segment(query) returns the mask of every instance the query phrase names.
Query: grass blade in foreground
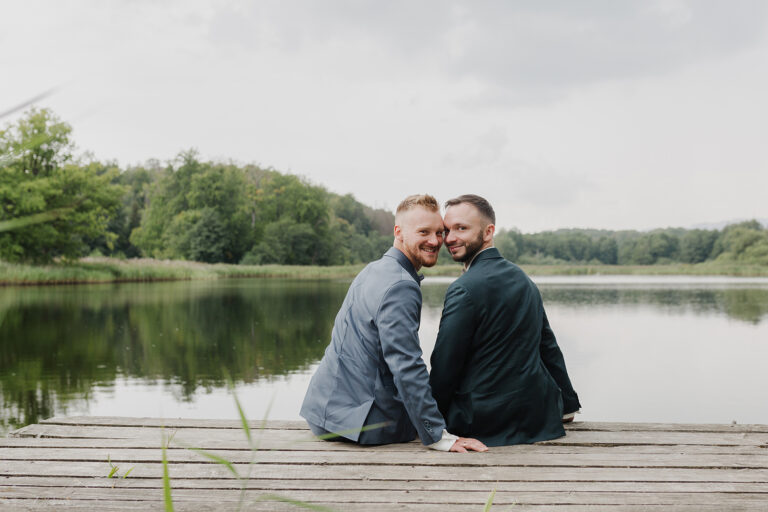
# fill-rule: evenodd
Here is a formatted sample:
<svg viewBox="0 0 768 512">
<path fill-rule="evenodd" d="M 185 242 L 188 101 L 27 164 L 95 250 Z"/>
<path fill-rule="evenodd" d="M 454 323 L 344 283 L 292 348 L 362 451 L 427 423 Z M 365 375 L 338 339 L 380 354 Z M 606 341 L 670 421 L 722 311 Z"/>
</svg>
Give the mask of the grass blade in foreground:
<svg viewBox="0 0 768 512">
<path fill-rule="evenodd" d="M 167 456 L 166 449 L 170 439 L 166 439 L 164 427 L 162 429 L 162 456 L 163 478 L 164 502 L 166 512 L 174 512 L 174 507 L 172 498 Z"/>
<path fill-rule="evenodd" d="M 275 501 L 292 504 L 298 507 L 316 511 L 321 512 L 336 512 L 335 509 L 319 505 L 312 504 L 282 496 L 270 494 L 268 494 L 260 497 L 258 501 Z"/>
<path fill-rule="evenodd" d="M 234 475 L 238 479 L 242 478 L 237 471 L 233 464 L 228 460 L 224 458 L 199 448 L 192 447 L 190 446 L 182 445 L 185 449 L 198 453 L 216 463 L 226 466 Z"/>
<path fill-rule="evenodd" d="M 484 512 L 490 512 L 492 506 L 496 491 L 496 489 L 494 488 L 488 498 L 484 509 Z"/>
<path fill-rule="evenodd" d="M 234 386 L 230 381 L 230 389 L 231 389 L 241 422 L 242 428 L 244 431 L 248 441 L 250 447 L 253 449 L 253 442 L 250 428 L 242 407 L 238 398 L 234 391 Z M 270 408 L 272 403 L 270 402 Z"/>
<path fill-rule="evenodd" d="M 0 221 L 0 232 L 8 231 L 21 228 L 26 226 L 50 221 L 54 220 L 72 210 L 74 208 L 63 208 L 26 216 L 2 221 Z"/>
<path fill-rule="evenodd" d="M 388 425 L 388 422 L 382 422 L 378 423 L 364 426 L 360 428 L 351 429 L 328 433 L 319 435 L 307 440 L 307 441 L 335 439 L 336 438 L 341 437 L 345 434 L 351 434 L 356 433 L 382 428 Z"/>
<path fill-rule="evenodd" d="M 20 110 L 21 110 L 30 105 L 41 100 L 46 98 L 59 90 L 61 86 L 56 86 L 44 91 L 41 93 L 28 99 L 21 103 L 7 109 L 7 110 L 0 112 L 0 119 Z"/>
</svg>

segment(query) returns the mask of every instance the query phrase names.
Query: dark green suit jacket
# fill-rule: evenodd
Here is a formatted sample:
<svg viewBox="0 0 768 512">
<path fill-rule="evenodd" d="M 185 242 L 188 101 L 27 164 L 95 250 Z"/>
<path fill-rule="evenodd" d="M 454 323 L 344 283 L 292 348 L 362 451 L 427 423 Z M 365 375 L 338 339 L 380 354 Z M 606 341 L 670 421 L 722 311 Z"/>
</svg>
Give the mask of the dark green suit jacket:
<svg viewBox="0 0 768 512">
<path fill-rule="evenodd" d="M 539 290 L 521 269 L 501 256 L 496 248 L 489 248 L 477 255 L 467 271 L 447 289 L 436 345 L 431 357 L 430 384 L 439 409 L 446 421 L 448 431 L 457 435 L 476 438 L 490 446 L 531 443 L 565 436 L 561 415 L 579 410 L 580 404 L 567 373 L 564 360 L 546 316 Z"/>
</svg>

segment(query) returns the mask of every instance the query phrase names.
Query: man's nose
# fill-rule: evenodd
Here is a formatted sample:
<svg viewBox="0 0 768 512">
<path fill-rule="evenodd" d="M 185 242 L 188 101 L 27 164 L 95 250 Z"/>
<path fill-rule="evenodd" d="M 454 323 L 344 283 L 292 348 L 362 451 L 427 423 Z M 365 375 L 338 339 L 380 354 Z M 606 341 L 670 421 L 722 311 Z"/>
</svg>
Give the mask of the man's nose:
<svg viewBox="0 0 768 512">
<path fill-rule="evenodd" d="M 446 245 L 450 245 L 451 244 L 456 240 L 456 238 L 452 233 L 450 230 L 446 230 L 444 238 Z"/>
</svg>

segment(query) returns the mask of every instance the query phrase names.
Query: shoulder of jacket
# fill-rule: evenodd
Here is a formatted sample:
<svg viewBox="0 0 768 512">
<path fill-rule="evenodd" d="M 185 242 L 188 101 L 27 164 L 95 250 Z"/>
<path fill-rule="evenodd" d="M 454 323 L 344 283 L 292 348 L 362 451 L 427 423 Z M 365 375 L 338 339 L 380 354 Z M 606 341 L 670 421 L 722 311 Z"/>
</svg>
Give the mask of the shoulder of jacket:
<svg viewBox="0 0 768 512">
<path fill-rule="evenodd" d="M 421 306 L 422 298 L 420 287 L 406 271 L 407 279 L 403 278 L 384 284 L 384 288 L 380 294 L 376 312 L 377 318 L 380 313 L 385 302 L 391 303 L 394 301 L 403 304 L 405 299 L 411 299 L 409 302 L 416 304 L 419 310 Z"/>
<path fill-rule="evenodd" d="M 472 301 L 472 287 L 472 281 L 462 279 L 467 275 L 465 274 L 451 284 L 448 288 L 446 292 L 446 297 L 454 297 L 457 295 L 462 295 L 468 299 Z"/>
<path fill-rule="evenodd" d="M 368 282 L 369 286 L 375 286 L 375 293 L 380 296 L 382 300 L 390 294 L 406 292 L 408 290 L 415 292 L 420 296 L 420 289 L 419 285 L 409 273 L 393 258 L 383 258 L 374 263 L 378 263 L 376 271 L 376 277 L 374 281 Z"/>
<path fill-rule="evenodd" d="M 420 295 L 421 290 L 419 285 L 407 271 L 401 267 L 401 270 L 399 276 L 387 285 L 387 289 L 385 292 L 385 296 L 387 293 L 404 290 L 415 291 Z"/>
</svg>

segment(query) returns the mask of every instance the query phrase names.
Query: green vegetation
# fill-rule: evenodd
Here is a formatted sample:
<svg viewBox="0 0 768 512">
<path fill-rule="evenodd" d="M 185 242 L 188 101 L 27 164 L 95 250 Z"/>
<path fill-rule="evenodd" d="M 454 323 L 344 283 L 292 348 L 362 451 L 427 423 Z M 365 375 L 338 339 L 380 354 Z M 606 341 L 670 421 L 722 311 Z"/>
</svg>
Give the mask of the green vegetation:
<svg viewBox="0 0 768 512">
<path fill-rule="evenodd" d="M 638 267 L 661 265 L 665 266 L 674 265 L 682 268 L 711 269 L 717 273 L 718 267 L 768 267 L 768 230 L 757 221 L 753 220 L 725 226 L 722 230 L 685 229 L 679 228 L 657 229 L 649 232 L 596 230 L 592 229 L 567 229 L 531 234 L 523 234 L 513 230 L 503 230 L 496 234 L 495 243 L 504 256 L 523 265 L 530 264 L 552 264 L 628 265 Z M 705 264 L 699 268 L 696 264 Z"/>
<path fill-rule="evenodd" d="M 120 174 L 115 167 L 94 162 L 77 162 L 72 155 L 73 146 L 69 138 L 71 128 L 46 110 L 38 111 L 33 109 L 17 125 L 0 131 L 0 221 L 28 219 L 47 214 L 51 218 L 43 218 L 20 229 L 8 229 L 0 234 L 0 258 L 10 261 L 25 260 L 35 262 L 46 262 L 57 256 L 68 258 L 79 257 L 90 239 L 101 236 L 111 240 L 115 236 L 107 231 L 109 219 L 117 213 L 122 189 L 112 184 Z"/>
<path fill-rule="evenodd" d="M 768 266 L 719 263 L 712 262 L 696 264 L 683 264 L 679 263 L 669 264 L 641 265 L 609 265 L 598 263 L 566 263 L 562 262 L 555 264 L 531 264 L 518 262 L 520 267 L 530 276 L 603 275 L 712 275 L 753 277 L 768 276 Z M 461 274 L 462 267 L 456 264 L 449 264 L 445 265 L 438 265 L 432 268 L 424 268 L 420 271 L 427 276 L 457 276 Z"/>
<path fill-rule="evenodd" d="M 350 195 L 337 195 L 296 176 L 254 166 L 200 161 L 195 151 L 182 152 L 175 161 L 165 166 L 150 161 L 146 166 L 121 169 L 112 164 L 74 158 L 70 127 L 47 110 L 32 110 L 16 124 L 0 132 L 0 259 L 10 262 L 48 263 L 59 260 L 73 261 L 88 254 L 132 258 L 143 256 L 156 258 L 217 263 L 312 265 L 326 266 L 362 263 L 379 257 L 391 243 L 392 213 L 364 206 Z"/>
<path fill-rule="evenodd" d="M 264 278 L 281 277 L 305 279 L 354 277 L 362 268 L 363 264 L 335 266 L 299 266 L 268 264 L 262 265 L 209 264 L 189 261 L 168 261 L 145 259 L 134 259 L 124 260 L 100 257 L 101 258 L 87 258 L 74 262 L 53 263 L 46 265 L 13 264 L 0 262 L 0 285 L 61 284 L 158 281 L 246 277 L 259 277 Z"/>
<path fill-rule="evenodd" d="M 170 281 L 175 280 L 198 280 L 245 277 L 252 278 L 332 279 L 351 279 L 363 268 L 364 264 L 330 266 L 292 265 L 251 265 L 209 264 L 196 262 L 143 259 L 125 259 L 101 258 L 85 258 L 76 262 L 41 265 L 0 263 L 0 285 L 82 284 L 87 283 Z M 531 276 L 574 275 L 703 275 L 754 276 L 768 276 L 768 266 L 708 262 L 697 264 L 616 265 L 594 264 L 521 264 L 522 268 Z M 460 264 L 450 263 L 420 270 L 426 276 L 458 276 L 462 273 Z"/>
<path fill-rule="evenodd" d="M 193 150 L 183 152 L 166 166 L 152 160 L 143 166 L 120 169 L 114 164 L 75 158 L 70 127 L 48 110 L 31 110 L 22 119 L 0 131 L 0 261 L 0 281 L 9 283 L 82 282 L 207 278 L 227 276 L 347 276 L 381 255 L 392 243 L 393 214 L 358 203 L 352 195 L 339 196 L 302 178 L 253 165 L 201 161 Z M 535 265 L 535 273 L 658 273 L 764 275 L 768 264 L 768 230 L 754 219 L 715 230 L 668 228 L 648 232 L 570 229 L 530 234 L 505 229 L 496 234 L 496 245 L 505 257 L 524 266 Z M 140 260 L 136 264 L 120 263 L 122 258 L 174 259 L 175 263 Z M 427 273 L 458 274 L 457 267 L 447 265 Z M 327 272 L 308 269 L 315 266 L 328 267 Z M 566 266 L 545 270 L 538 265 Z M 271 265 L 298 266 L 289 270 Z M 191 262 L 227 265 L 201 266 Z M 450 261 L 444 250 L 441 261 Z M 21 263 L 49 266 L 35 268 Z M 98 258 L 81 260 L 88 255 Z"/>
</svg>

